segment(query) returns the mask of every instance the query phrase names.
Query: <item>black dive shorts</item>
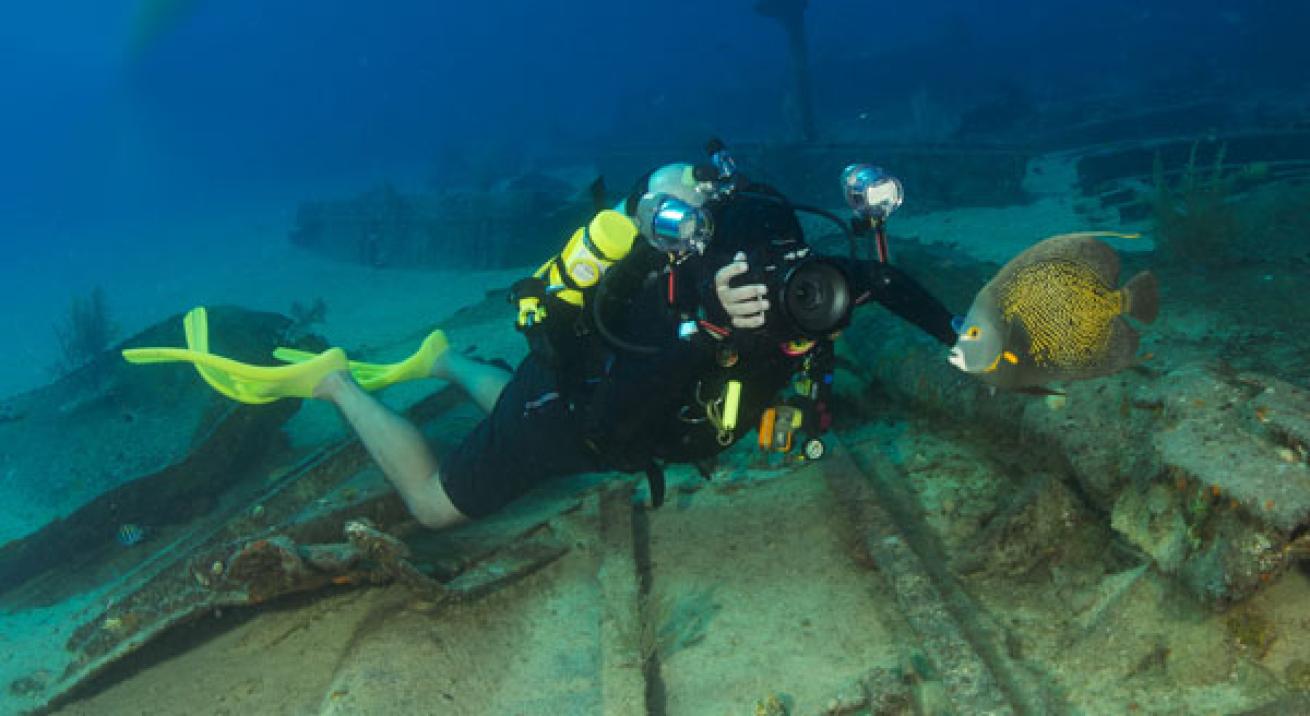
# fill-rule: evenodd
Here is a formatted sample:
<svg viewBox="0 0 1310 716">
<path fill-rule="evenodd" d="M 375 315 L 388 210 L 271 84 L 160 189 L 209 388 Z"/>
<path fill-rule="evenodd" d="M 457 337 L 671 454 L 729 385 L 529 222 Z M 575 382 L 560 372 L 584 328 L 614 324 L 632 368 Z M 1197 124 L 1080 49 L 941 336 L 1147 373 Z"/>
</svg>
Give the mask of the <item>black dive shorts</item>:
<svg viewBox="0 0 1310 716">
<path fill-rule="evenodd" d="M 446 492 L 456 508 L 467 517 L 478 518 L 491 514 L 511 501 L 551 478 L 602 470 L 599 460 L 583 445 L 580 419 L 559 392 L 554 372 L 531 353 L 519 366 L 498 399 L 491 414 L 482 420 L 462 442 L 440 461 L 439 473 Z"/>
</svg>

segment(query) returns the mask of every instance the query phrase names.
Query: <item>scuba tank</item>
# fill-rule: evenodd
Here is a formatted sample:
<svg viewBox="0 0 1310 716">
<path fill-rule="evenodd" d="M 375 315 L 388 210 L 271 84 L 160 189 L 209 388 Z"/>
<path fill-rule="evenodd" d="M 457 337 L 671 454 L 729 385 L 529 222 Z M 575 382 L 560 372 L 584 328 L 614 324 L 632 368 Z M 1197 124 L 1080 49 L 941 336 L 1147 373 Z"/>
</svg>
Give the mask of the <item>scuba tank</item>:
<svg viewBox="0 0 1310 716">
<path fill-rule="evenodd" d="M 576 359 L 586 350 L 577 339 L 586 332 L 584 310 L 601 279 L 612 266 L 631 252 L 638 230 L 629 218 L 615 210 L 601 210 L 585 225 L 576 230 L 560 252 L 545 262 L 530 276 L 515 283 L 511 290 L 510 301 L 518 307 L 516 326 L 526 336 L 531 350 L 541 354 L 547 363 L 556 367 Z"/>
<path fill-rule="evenodd" d="M 629 218 L 614 210 L 600 211 L 587 225 L 577 229 L 559 254 L 547 261 L 534 273 L 535 277 L 545 282 L 547 294 L 552 294 L 564 302 L 580 308 L 585 304 L 584 291 L 596 286 L 605 271 L 628 254 L 637 235 L 637 227 Z"/>
</svg>

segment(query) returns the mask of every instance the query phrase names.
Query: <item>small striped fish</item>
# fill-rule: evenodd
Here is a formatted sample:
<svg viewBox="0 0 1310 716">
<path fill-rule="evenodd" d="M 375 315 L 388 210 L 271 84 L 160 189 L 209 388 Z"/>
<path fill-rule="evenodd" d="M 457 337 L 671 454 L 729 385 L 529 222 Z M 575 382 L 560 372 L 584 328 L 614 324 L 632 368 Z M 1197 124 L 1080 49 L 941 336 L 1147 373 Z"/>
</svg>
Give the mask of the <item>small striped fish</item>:
<svg viewBox="0 0 1310 716">
<path fill-rule="evenodd" d="M 142 526 L 134 523 L 125 523 L 120 525 L 117 531 L 116 536 L 117 541 L 125 547 L 132 547 L 144 541 L 148 535 L 148 529 Z"/>
</svg>

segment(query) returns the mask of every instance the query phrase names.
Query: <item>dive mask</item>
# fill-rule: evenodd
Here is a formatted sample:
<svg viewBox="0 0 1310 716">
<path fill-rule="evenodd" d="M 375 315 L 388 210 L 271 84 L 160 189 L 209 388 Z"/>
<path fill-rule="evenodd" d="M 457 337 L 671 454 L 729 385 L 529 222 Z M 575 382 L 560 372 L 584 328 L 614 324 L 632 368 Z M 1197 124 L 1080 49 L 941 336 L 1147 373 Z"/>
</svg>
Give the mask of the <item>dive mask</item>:
<svg viewBox="0 0 1310 716">
<path fill-rule="evenodd" d="M 636 217 L 639 231 L 655 249 L 667 253 L 684 254 L 693 252 L 703 253 L 713 232 L 713 226 L 709 214 L 703 210 L 669 194 L 651 192 L 644 195 L 637 204 Z"/>
</svg>

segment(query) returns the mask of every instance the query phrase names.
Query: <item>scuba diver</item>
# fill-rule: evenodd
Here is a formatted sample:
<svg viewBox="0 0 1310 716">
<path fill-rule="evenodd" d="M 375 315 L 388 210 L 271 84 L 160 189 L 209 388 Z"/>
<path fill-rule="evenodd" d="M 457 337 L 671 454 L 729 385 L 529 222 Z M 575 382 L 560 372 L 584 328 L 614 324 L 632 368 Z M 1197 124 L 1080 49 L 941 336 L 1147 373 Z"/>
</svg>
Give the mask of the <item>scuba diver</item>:
<svg viewBox="0 0 1310 716">
<path fill-rule="evenodd" d="M 135 348 L 122 351 L 131 363 L 190 361 L 210 387 L 238 401 L 260 404 L 287 397 L 324 399 L 336 406 L 421 525 L 438 529 L 491 514 L 528 490 L 557 476 L 612 470 L 646 473 L 655 507 L 664 499 L 663 465 L 689 462 L 709 478 L 716 456 L 756 429 L 760 448 L 806 459 L 821 459 L 835 359 L 834 341 L 858 306 L 875 301 L 949 347 L 958 339 L 951 312 L 888 259 L 884 220 L 903 200 L 900 183 L 874 166 L 853 164 L 842 174 L 842 189 L 854 216 L 846 221 L 825 210 L 793 204 L 774 188 L 746 179 L 721 141 L 713 140 L 705 164 L 673 164 L 651 171 L 616 208 L 601 210 L 537 271 L 512 287 L 519 329 L 528 341 L 530 353 L 513 371 L 449 350 L 443 333 L 435 330 L 407 360 L 385 365 L 349 361 L 340 347 L 314 354 L 279 347 L 274 355 L 289 364 L 275 367 L 248 365 L 209 353 L 206 309 L 197 307 L 183 319 L 188 348 Z M 432 377 L 458 384 L 487 415 L 440 463 L 417 428 L 369 394 L 396 382 Z M 807 244 L 797 213 L 808 213 L 830 220 L 848 237 L 849 256 L 820 255 Z"/>
<path fill-rule="evenodd" d="M 648 174 L 616 209 L 601 211 L 573 236 L 562 252 L 514 288 L 519 321 L 532 349 L 513 373 L 446 349 L 433 362 L 430 375 L 459 384 L 488 415 L 439 465 L 416 428 L 377 402 L 344 371 L 331 372 L 312 392 L 337 406 L 421 523 L 433 529 L 488 515 L 540 483 L 557 476 L 609 470 L 647 473 L 655 505 L 663 501 L 663 463 L 695 463 L 708 478 L 714 457 L 758 426 L 763 449 L 802 450 L 810 460 L 821 456 L 836 337 L 857 305 L 877 301 L 949 347 L 957 339 L 952 313 L 904 273 L 887 263 L 882 219 L 900 203 L 900 183 L 865 164 L 848 168 L 842 183 L 857 214 L 856 230 L 828 212 L 794 205 L 772 187 L 747 181 L 720 142 L 711 142 L 707 165 L 671 164 Z M 831 218 L 853 237 L 850 257 L 818 256 L 807 245 L 796 212 L 804 210 Z M 879 258 L 856 258 L 855 235 L 876 234 Z M 808 439 L 793 447 L 792 434 L 803 425 Z M 795 393 L 781 403 L 778 396 L 790 388 Z"/>
</svg>

